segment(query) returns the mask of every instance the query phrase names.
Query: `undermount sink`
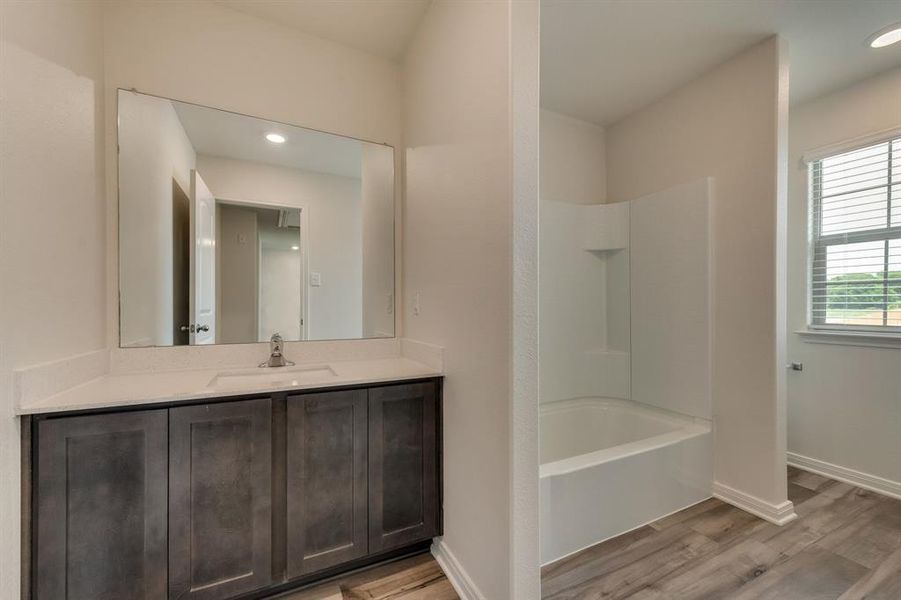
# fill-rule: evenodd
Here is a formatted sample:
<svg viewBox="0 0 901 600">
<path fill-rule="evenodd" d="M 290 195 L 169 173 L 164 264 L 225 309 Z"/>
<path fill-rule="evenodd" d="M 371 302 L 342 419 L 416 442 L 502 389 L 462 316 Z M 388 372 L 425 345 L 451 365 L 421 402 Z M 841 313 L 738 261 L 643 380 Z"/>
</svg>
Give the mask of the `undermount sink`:
<svg viewBox="0 0 901 600">
<path fill-rule="evenodd" d="M 261 385 L 275 387 L 288 387 L 304 384 L 326 382 L 336 377 L 336 372 L 328 365 L 296 366 L 246 369 L 220 372 L 208 383 L 207 387 L 219 389 Z"/>
</svg>

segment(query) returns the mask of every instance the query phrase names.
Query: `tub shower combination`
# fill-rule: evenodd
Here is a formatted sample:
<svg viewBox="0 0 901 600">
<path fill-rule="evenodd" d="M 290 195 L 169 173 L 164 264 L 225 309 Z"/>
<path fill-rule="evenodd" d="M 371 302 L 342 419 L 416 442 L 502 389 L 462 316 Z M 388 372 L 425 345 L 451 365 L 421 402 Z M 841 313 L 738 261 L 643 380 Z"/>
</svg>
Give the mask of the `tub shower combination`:
<svg viewBox="0 0 901 600">
<path fill-rule="evenodd" d="M 547 564 L 711 497 L 713 462 L 713 441 L 710 387 L 710 274 L 709 221 L 713 182 L 707 179 L 626 203 L 590 206 L 546 206 L 542 222 L 542 273 L 566 263 L 569 272 L 553 272 L 550 289 L 542 287 L 542 367 L 540 431 L 540 503 L 541 563 Z M 563 336 L 560 331 L 545 331 L 546 324 L 566 329 L 567 319 L 578 320 L 583 316 L 559 294 L 569 282 L 571 294 L 595 293 L 595 297 L 575 299 L 575 307 L 603 304 L 605 323 L 588 313 Z M 565 230 L 581 226 L 581 237 Z M 592 333 L 579 337 L 580 327 Z"/>
<path fill-rule="evenodd" d="M 586 398 L 549 403 L 542 407 L 540 419 L 541 434 L 540 481 L 542 564 L 548 563 L 706 499 L 710 496 L 712 465 L 712 434 L 709 422 L 618 399 Z"/>
</svg>

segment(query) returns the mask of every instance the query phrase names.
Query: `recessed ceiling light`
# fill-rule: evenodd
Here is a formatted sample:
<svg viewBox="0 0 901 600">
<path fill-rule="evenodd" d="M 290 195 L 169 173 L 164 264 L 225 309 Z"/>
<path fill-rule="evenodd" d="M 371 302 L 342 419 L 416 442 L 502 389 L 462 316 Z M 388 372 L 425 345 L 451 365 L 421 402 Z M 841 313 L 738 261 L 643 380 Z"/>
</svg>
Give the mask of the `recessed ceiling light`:
<svg viewBox="0 0 901 600">
<path fill-rule="evenodd" d="M 297 251 L 298 249 L 299 251 L 299 246 L 295 245 L 293 246 L 291 246 L 291 250 Z"/>
<path fill-rule="evenodd" d="M 868 39 L 869 46 L 873 48 L 881 48 L 892 45 L 901 41 L 901 23 L 896 23 L 877 32 Z"/>
<path fill-rule="evenodd" d="M 285 142 L 286 138 L 280 134 L 276 133 L 268 133 L 265 137 L 269 142 L 277 144 L 281 144 Z"/>
</svg>

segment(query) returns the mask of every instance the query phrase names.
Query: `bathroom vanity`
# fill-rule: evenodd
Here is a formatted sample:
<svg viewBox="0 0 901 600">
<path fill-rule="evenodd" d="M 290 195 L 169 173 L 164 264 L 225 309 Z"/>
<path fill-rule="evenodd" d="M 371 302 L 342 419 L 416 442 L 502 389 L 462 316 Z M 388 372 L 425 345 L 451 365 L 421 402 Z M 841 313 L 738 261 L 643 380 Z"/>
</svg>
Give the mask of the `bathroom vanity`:
<svg viewBox="0 0 901 600">
<path fill-rule="evenodd" d="M 33 408 L 23 421 L 26 503 L 31 508 L 31 585 L 33 598 L 181 598 L 204 599 L 260 598 L 376 562 L 424 550 L 441 531 L 441 376 L 418 376 L 410 369 L 396 380 L 342 385 L 339 377 L 330 386 L 267 384 L 270 391 L 166 400 L 159 396 L 149 403 L 85 402 L 91 387 L 78 390 L 68 403 Z M 100 397 L 122 383 L 94 383 Z"/>
<path fill-rule="evenodd" d="M 209 106 L 139 91 L 132 80 L 138 64 L 109 76 L 120 84 L 108 89 L 117 144 L 114 157 L 118 224 L 118 270 L 109 274 L 118 291 L 118 317 L 106 349 L 17 373 L 17 410 L 23 417 L 23 517 L 26 595 L 37 600 L 170 599 L 216 600 L 262 598 L 367 565 L 428 549 L 441 530 L 441 369 L 408 358 L 397 335 L 395 149 L 392 145 L 214 107 L 218 103 L 234 107 L 231 97 L 205 96 Z M 270 359 L 260 363 L 267 341 Z"/>
</svg>

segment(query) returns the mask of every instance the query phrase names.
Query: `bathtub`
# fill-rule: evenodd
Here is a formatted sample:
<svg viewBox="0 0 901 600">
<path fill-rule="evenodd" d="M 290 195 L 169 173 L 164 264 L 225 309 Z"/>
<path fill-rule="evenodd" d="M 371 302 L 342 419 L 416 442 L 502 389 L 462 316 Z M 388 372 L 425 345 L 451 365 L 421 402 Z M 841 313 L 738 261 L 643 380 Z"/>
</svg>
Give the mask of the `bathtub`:
<svg viewBox="0 0 901 600">
<path fill-rule="evenodd" d="M 543 404 L 540 418 L 540 512 L 541 562 L 547 564 L 609 538 L 636 528 L 710 497 L 712 480 L 712 435 L 709 421 L 679 415 L 630 401 L 598 398 L 587 398 Z"/>
</svg>

